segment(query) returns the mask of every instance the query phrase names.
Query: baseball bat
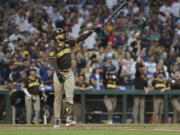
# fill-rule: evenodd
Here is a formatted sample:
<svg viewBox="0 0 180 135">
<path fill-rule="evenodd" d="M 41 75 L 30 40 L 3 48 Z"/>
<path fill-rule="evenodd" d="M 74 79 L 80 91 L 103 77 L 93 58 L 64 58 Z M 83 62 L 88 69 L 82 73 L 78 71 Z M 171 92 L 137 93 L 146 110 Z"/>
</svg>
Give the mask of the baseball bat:
<svg viewBox="0 0 180 135">
<path fill-rule="evenodd" d="M 122 9 L 127 5 L 127 1 L 125 0 L 124 0 L 122 4 L 118 7 L 108 19 L 103 23 L 102 28 L 111 21 L 112 18 Z"/>
</svg>

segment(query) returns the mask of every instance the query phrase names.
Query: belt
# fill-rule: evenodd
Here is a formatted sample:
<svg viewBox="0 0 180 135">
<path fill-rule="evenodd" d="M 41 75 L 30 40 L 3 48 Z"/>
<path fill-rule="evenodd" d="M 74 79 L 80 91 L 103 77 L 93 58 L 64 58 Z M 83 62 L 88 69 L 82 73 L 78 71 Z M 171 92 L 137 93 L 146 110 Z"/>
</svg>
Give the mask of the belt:
<svg viewBox="0 0 180 135">
<path fill-rule="evenodd" d="M 68 72 L 70 70 L 68 69 L 59 69 L 60 72 Z"/>
</svg>

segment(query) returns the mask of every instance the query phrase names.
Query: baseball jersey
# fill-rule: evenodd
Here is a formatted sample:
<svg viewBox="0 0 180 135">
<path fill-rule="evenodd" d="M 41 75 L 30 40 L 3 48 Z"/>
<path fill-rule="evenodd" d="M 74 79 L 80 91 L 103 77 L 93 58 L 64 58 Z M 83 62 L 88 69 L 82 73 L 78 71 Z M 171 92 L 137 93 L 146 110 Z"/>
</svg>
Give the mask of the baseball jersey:
<svg viewBox="0 0 180 135">
<path fill-rule="evenodd" d="M 58 44 L 54 45 L 51 49 L 50 47 L 49 58 L 50 59 L 55 59 L 57 60 L 57 64 L 59 69 L 67 69 L 71 67 L 71 48 L 75 46 L 75 40 L 69 40 L 64 42 L 66 43 L 62 46 L 56 45 Z"/>
<path fill-rule="evenodd" d="M 25 86 L 31 95 L 32 94 L 36 94 L 34 95 L 39 94 L 40 90 L 39 89 L 41 82 L 40 78 L 36 77 L 34 78 L 36 79 L 32 79 L 28 77 L 28 78 L 25 82 Z"/>
<path fill-rule="evenodd" d="M 161 90 L 161 89 L 169 87 L 169 85 L 167 81 L 165 80 L 161 81 L 157 80 L 155 80 L 152 82 L 152 86 L 154 86 L 154 89 L 157 90 Z M 159 95 L 155 96 L 155 97 L 159 98 L 163 98 L 163 96 Z"/>
<path fill-rule="evenodd" d="M 82 83 L 76 82 L 75 86 L 76 85 L 78 87 L 86 88 L 89 87 L 89 84 L 88 84 L 84 82 Z M 74 98 L 74 102 L 79 103 L 81 102 L 81 97 L 79 95 L 75 95 Z"/>
</svg>

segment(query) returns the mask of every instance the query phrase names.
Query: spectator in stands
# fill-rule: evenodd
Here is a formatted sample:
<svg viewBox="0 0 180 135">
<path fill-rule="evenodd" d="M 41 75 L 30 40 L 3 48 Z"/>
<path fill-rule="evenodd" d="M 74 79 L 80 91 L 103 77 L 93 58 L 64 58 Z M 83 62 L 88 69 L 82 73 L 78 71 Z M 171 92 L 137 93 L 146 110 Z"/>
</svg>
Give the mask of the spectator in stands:
<svg viewBox="0 0 180 135">
<path fill-rule="evenodd" d="M 15 83 L 18 84 L 22 85 L 23 87 L 27 77 L 27 74 L 23 71 L 22 71 L 18 74 L 20 74 L 19 80 L 18 78 Z"/>
<path fill-rule="evenodd" d="M 158 40 L 157 39 L 153 39 L 152 41 L 151 39 L 151 46 L 149 51 L 149 55 L 153 55 L 155 58 L 156 63 L 161 57 L 161 53 L 162 54 L 164 49 L 163 48 L 163 47 L 158 45 Z"/>
<path fill-rule="evenodd" d="M 74 104 L 73 109 L 74 107 L 73 112 L 73 120 L 77 123 L 79 123 L 80 119 L 81 121 L 81 115 L 80 117 L 81 113 L 81 108 L 82 110 L 81 105 L 81 100 L 79 95 L 75 95 L 74 100 Z M 86 83 L 85 79 L 85 75 L 83 74 L 78 74 L 78 79 L 75 85 L 75 88 L 76 90 L 85 91 L 91 90 L 93 87 L 87 83 Z"/>
<path fill-rule="evenodd" d="M 92 85 L 93 85 L 93 88 L 97 90 L 99 90 L 103 88 L 103 77 L 101 73 L 101 69 L 98 67 L 97 66 L 94 70 L 94 71 L 91 76 L 90 78 L 92 79 L 90 80 Z"/>
<path fill-rule="evenodd" d="M 82 53 L 79 51 L 77 53 L 76 51 L 76 56 L 75 59 L 77 64 L 77 68 L 78 74 L 81 70 L 81 69 L 85 67 L 86 65 L 86 60 L 82 57 Z"/>
<path fill-rule="evenodd" d="M 91 80 L 92 69 L 91 64 L 93 62 L 89 61 L 88 61 L 85 68 L 83 68 L 82 72 L 85 76 L 85 80 L 87 84 L 88 83 L 89 84 Z"/>
<path fill-rule="evenodd" d="M 161 64 L 157 64 L 156 67 L 156 71 L 153 75 L 156 80 L 160 71 L 161 72 L 164 74 L 165 77 L 164 71 L 163 68 Z"/>
<path fill-rule="evenodd" d="M 32 59 L 30 62 L 30 69 L 35 69 L 36 71 L 36 76 L 39 77 L 40 77 L 40 70 L 38 66 L 37 68 L 36 61 L 37 60 Z"/>
<path fill-rule="evenodd" d="M 176 61 L 176 56 L 177 58 L 176 53 L 174 48 L 170 48 L 172 49 L 168 52 L 168 55 L 166 59 L 165 58 L 165 63 L 167 66 L 168 67 L 169 67 L 175 63 Z"/>
<path fill-rule="evenodd" d="M 145 66 L 147 67 L 147 76 L 149 80 L 151 77 L 152 75 L 153 77 L 153 75 L 156 71 L 156 62 L 154 60 L 154 56 L 152 55 L 150 55 L 147 62 L 145 62 Z"/>
<path fill-rule="evenodd" d="M 126 52 L 125 57 L 125 59 L 123 60 L 125 64 L 122 66 L 122 71 L 123 75 L 125 72 L 128 76 L 127 75 L 124 79 L 125 83 L 132 83 L 134 81 L 135 75 L 135 64 L 134 60 L 131 55 L 130 52 Z"/>
<path fill-rule="evenodd" d="M 120 60 L 119 65 L 119 69 L 117 73 L 117 85 L 119 86 L 125 84 L 126 82 L 124 79 L 124 78 L 129 77 L 129 73 L 123 71 L 122 73 L 122 68 L 125 64 L 126 63 L 122 60 Z"/>
<path fill-rule="evenodd" d="M 164 60 L 160 59 L 157 64 L 161 66 L 164 72 L 166 79 L 169 79 L 169 75 L 167 66 L 164 64 Z"/>
<path fill-rule="evenodd" d="M 53 72 L 52 68 L 49 67 L 46 72 L 47 73 L 43 74 L 42 79 L 43 84 L 46 85 L 52 85 L 53 83 Z"/>
</svg>

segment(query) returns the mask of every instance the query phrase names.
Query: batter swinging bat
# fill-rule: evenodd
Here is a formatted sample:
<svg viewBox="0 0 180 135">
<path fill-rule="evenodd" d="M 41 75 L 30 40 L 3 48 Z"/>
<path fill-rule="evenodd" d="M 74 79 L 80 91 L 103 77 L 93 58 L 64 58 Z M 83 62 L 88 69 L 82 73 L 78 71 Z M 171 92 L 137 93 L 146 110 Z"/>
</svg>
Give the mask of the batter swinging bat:
<svg viewBox="0 0 180 135">
<path fill-rule="evenodd" d="M 108 25 L 108 21 L 109 23 L 113 17 L 122 9 L 127 5 L 127 2 L 128 1 L 124 0 L 122 4 L 121 3 L 120 7 L 118 7 L 110 17 L 106 20 L 102 26 L 102 29 L 107 23 Z"/>
</svg>

